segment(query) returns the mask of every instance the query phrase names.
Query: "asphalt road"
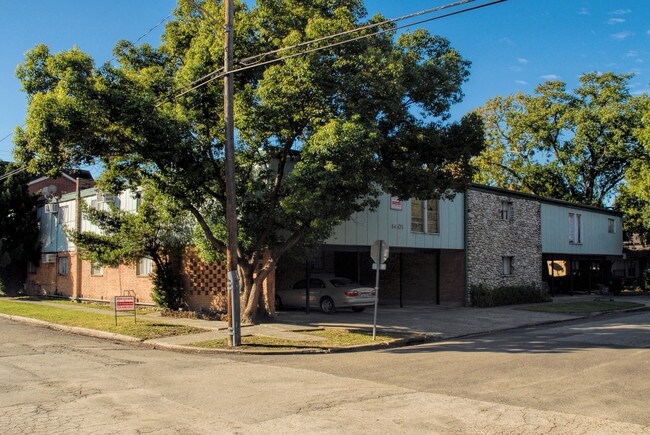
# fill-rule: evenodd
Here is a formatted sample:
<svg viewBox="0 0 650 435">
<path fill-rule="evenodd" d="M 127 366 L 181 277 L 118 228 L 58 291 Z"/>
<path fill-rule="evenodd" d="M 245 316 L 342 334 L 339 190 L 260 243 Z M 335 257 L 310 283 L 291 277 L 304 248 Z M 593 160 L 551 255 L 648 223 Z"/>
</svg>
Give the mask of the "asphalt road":
<svg viewBox="0 0 650 435">
<path fill-rule="evenodd" d="M 222 355 L 190 355 L 131 346 L 0 320 L 0 433 L 390 433 L 650 433 L 650 312 L 639 312 L 497 334 L 470 339 L 376 352 L 322 355 L 264 356 Z"/>
</svg>

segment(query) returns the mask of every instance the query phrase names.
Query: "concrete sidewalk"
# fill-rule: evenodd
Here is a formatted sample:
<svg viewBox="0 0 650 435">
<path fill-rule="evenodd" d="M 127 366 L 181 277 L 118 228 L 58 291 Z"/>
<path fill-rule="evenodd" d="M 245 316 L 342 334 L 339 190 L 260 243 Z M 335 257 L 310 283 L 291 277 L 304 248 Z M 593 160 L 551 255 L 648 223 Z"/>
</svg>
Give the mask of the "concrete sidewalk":
<svg viewBox="0 0 650 435">
<path fill-rule="evenodd" d="M 485 308 L 448 307 L 439 305 L 387 306 L 379 305 L 377 320 L 378 333 L 398 333 L 411 336 L 418 335 L 427 340 L 441 340 L 544 324 L 554 323 L 588 317 L 594 314 L 579 315 L 547 313 L 522 310 L 528 305 L 523 305 Z M 242 327 L 242 336 L 263 336 L 315 343 L 324 339 L 301 332 L 326 328 L 345 328 L 371 330 L 373 321 L 373 309 L 370 307 L 360 314 L 345 310 L 328 315 L 314 310 L 307 314 L 301 311 L 280 311 L 273 322 Z M 164 317 L 159 313 L 139 315 L 138 319 L 197 327 L 208 331 L 199 333 L 148 340 L 144 343 L 155 347 L 183 350 L 197 349 L 189 347 L 192 343 L 228 338 L 227 322 L 184 318 Z M 45 301 L 31 301 L 21 300 L 21 302 L 40 304 L 57 307 L 113 315 L 111 311 L 81 305 L 58 304 Z M 650 293 L 633 295 L 617 296 L 613 300 L 635 302 L 650 307 Z M 593 301 L 597 295 L 582 295 L 580 296 L 557 296 L 552 303 L 559 303 L 585 301 Z"/>
</svg>

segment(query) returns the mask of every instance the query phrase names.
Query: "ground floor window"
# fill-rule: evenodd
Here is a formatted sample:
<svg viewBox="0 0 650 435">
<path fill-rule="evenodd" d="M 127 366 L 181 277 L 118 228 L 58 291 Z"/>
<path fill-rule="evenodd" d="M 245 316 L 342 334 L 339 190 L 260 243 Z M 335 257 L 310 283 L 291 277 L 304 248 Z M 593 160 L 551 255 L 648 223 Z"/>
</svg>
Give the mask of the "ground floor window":
<svg viewBox="0 0 650 435">
<path fill-rule="evenodd" d="M 512 275 L 513 271 L 513 265 L 514 261 L 512 256 L 503 256 L 502 259 L 502 273 L 505 277 L 506 276 Z"/>
<path fill-rule="evenodd" d="M 139 276 L 148 276 L 151 274 L 152 270 L 152 260 L 149 258 L 141 258 L 138 262 L 136 266 L 136 275 Z"/>
<path fill-rule="evenodd" d="M 60 257 L 62 258 L 58 258 L 58 274 L 62 276 L 67 276 L 69 273 L 69 258 L 67 257 Z"/>
<path fill-rule="evenodd" d="M 91 276 L 103 276 L 103 270 L 104 272 L 103 266 L 102 266 L 98 264 L 93 264 L 91 267 Z"/>
</svg>

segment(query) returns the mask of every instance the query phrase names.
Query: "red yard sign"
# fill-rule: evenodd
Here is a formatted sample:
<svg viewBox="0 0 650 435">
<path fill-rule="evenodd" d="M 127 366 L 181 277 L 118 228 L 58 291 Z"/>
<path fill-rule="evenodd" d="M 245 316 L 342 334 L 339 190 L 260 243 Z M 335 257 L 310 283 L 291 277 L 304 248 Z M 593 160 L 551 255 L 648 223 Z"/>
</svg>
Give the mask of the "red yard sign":
<svg viewBox="0 0 650 435">
<path fill-rule="evenodd" d="M 115 296 L 113 302 L 115 313 L 115 324 L 117 325 L 117 316 L 118 311 L 122 312 L 123 311 L 132 311 L 134 318 L 134 322 L 136 322 L 136 298 L 133 296 Z"/>
</svg>

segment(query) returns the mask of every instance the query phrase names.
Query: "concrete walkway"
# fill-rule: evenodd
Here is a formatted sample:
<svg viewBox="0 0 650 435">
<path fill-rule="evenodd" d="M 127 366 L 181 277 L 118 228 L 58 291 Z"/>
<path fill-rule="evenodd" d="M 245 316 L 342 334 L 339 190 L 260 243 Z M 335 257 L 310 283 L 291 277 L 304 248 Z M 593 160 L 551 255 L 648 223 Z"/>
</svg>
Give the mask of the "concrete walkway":
<svg viewBox="0 0 650 435">
<path fill-rule="evenodd" d="M 406 306 L 402 308 L 395 306 L 380 306 L 377 317 L 378 333 L 401 333 L 407 335 L 419 334 L 430 340 L 439 340 L 557 322 L 587 317 L 591 315 L 560 314 L 529 311 L 523 310 L 527 305 L 483 308 L 450 307 L 435 305 Z M 344 310 L 328 315 L 314 310 L 307 314 L 301 311 L 286 311 L 278 312 L 274 322 L 242 327 L 242 336 L 266 336 L 306 342 L 316 342 L 324 339 L 301 332 L 326 328 L 348 328 L 368 330 L 372 329 L 373 317 L 373 309 L 370 307 L 360 314 Z M 207 331 L 200 333 L 147 340 L 148 344 L 161 347 L 182 349 L 194 343 L 211 340 L 228 338 L 227 323 L 222 321 L 164 317 L 159 313 L 139 315 L 138 319 L 197 327 Z M 19 300 L 22 302 L 113 315 L 112 311 L 85 306 L 39 301 Z M 650 293 L 618 296 L 613 300 L 635 302 L 650 307 Z M 597 295 L 583 295 L 579 296 L 555 296 L 553 303 L 593 301 Z"/>
</svg>

